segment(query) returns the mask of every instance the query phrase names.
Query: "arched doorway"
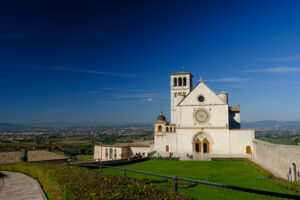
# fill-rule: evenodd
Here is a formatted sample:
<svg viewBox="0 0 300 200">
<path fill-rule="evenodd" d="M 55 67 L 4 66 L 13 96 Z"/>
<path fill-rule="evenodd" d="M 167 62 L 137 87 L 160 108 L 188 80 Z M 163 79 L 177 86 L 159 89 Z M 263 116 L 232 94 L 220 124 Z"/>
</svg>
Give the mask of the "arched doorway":
<svg viewBox="0 0 300 200">
<path fill-rule="evenodd" d="M 246 146 L 246 154 L 252 154 L 252 151 L 250 146 L 248 146 L 250 145 Z"/>
<path fill-rule="evenodd" d="M 201 142 L 198 138 L 197 141 L 195 143 L 195 149 L 197 153 L 201 152 L 202 151 L 201 146 Z"/>
<path fill-rule="evenodd" d="M 169 146 L 167 144 L 166 148 L 166 152 L 169 152 Z"/>
<path fill-rule="evenodd" d="M 114 149 L 114 159 L 117 159 L 117 149 Z"/>
<path fill-rule="evenodd" d="M 294 163 L 292 163 L 293 167 L 293 178 L 294 180 L 292 181 L 296 182 L 297 180 L 297 171 L 296 164 Z"/>
<path fill-rule="evenodd" d="M 203 153 L 209 153 L 210 151 L 209 141 L 205 138 L 203 141 Z"/>
<path fill-rule="evenodd" d="M 113 159 L 113 149 L 111 147 L 109 150 L 109 159 Z"/>
</svg>

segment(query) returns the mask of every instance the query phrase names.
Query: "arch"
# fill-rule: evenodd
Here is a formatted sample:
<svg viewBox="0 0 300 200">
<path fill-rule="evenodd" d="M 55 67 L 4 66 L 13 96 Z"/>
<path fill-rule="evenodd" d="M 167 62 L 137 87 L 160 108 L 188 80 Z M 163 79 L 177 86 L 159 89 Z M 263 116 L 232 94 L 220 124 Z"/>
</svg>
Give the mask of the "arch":
<svg viewBox="0 0 300 200">
<path fill-rule="evenodd" d="M 203 141 L 203 153 L 210 153 L 210 144 L 208 140 L 208 139 L 205 138 Z"/>
<path fill-rule="evenodd" d="M 174 126 L 173 131 L 176 132 L 176 128 Z"/>
<path fill-rule="evenodd" d="M 160 124 L 158 127 L 158 132 L 162 132 L 162 126 Z"/>
<path fill-rule="evenodd" d="M 203 150 L 201 148 L 202 144 L 201 146 L 201 142 L 198 138 L 197 141 L 195 143 L 195 150 L 198 154 L 199 153 Z"/>
<path fill-rule="evenodd" d="M 113 157 L 113 149 L 111 147 L 109 150 L 109 159 L 112 159 Z"/>
<path fill-rule="evenodd" d="M 169 128 L 167 126 L 166 128 L 166 132 L 169 132 Z"/>
<path fill-rule="evenodd" d="M 178 78 L 178 86 L 182 86 L 182 78 Z"/>
<path fill-rule="evenodd" d="M 183 86 L 186 86 L 186 77 L 184 77 L 183 80 Z"/>
<path fill-rule="evenodd" d="M 176 86 L 177 86 L 177 78 L 174 78 L 174 82 L 173 85 Z"/>
<path fill-rule="evenodd" d="M 114 159 L 117 159 L 117 149 L 114 149 Z"/>
<path fill-rule="evenodd" d="M 293 167 L 293 176 L 294 180 L 292 181 L 296 182 L 297 180 L 297 171 L 296 164 L 294 163 L 292 163 Z"/>
<path fill-rule="evenodd" d="M 169 147 L 170 146 L 166 145 L 166 152 L 169 152 Z"/>
<path fill-rule="evenodd" d="M 248 144 L 246 147 L 246 154 L 248 154 L 252 155 L 252 151 L 250 146 Z"/>
<path fill-rule="evenodd" d="M 215 143 L 214 142 L 211 136 L 205 132 L 201 131 L 199 132 L 197 132 L 192 138 L 191 143 L 194 144 L 196 144 L 194 143 L 198 140 L 197 139 L 203 140 L 202 141 L 206 138 L 209 142 L 211 145 Z"/>
<path fill-rule="evenodd" d="M 108 159 L 108 148 L 106 148 L 105 151 L 105 158 Z"/>
</svg>

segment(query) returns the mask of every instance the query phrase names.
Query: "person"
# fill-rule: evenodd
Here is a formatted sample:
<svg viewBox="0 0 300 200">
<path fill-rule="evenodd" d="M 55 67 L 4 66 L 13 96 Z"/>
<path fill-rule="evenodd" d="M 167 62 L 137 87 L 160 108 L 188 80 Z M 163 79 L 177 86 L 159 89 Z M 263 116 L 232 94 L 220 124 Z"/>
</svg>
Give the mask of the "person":
<svg viewBox="0 0 300 200">
<path fill-rule="evenodd" d="M 288 180 L 290 180 L 290 173 L 288 171 L 287 175 L 286 175 Z"/>
</svg>

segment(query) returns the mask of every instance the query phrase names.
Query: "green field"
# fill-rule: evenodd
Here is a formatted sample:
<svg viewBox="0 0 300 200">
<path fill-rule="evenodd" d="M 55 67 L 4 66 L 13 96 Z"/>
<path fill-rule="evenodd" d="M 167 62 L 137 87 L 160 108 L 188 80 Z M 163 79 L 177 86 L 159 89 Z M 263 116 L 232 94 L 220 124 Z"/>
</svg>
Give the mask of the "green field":
<svg viewBox="0 0 300 200">
<path fill-rule="evenodd" d="M 292 194 L 300 194 L 277 184 L 246 161 L 188 161 L 166 160 L 150 160 L 143 162 L 128 165 L 120 166 L 125 168 L 138 170 L 142 171 L 168 175 L 188 178 L 226 184 L 237 186 L 269 191 Z M 180 181 L 178 191 L 186 194 L 189 196 L 198 198 L 202 200 L 211 199 L 244 199 L 281 199 L 262 195 L 258 195 L 244 192 L 235 191 L 228 189 L 211 186 Z M 173 180 L 130 172 L 127 172 L 127 176 L 144 180 L 146 183 L 154 185 L 160 188 L 166 188 L 171 190 L 173 186 Z M 123 171 L 114 169 L 105 168 L 102 173 L 123 175 Z"/>
<path fill-rule="evenodd" d="M 75 155 L 76 161 L 93 161 L 93 155 L 77 155 L 76 157 Z"/>
</svg>

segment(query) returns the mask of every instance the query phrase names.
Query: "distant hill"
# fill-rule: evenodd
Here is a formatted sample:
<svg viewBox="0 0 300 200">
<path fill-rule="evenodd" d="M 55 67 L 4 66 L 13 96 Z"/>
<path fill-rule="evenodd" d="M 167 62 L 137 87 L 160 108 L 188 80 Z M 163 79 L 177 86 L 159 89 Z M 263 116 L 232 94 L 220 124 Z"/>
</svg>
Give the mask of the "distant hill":
<svg viewBox="0 0 300 200">
<path fill-rule="evenodd" d="M 107 127 L 105 128 L 114 127 L 139 127 L 142 125 L 113 125 L 107 126 L 95 125 L 80 123 L 57 122 L 49 122 L 26 124 L 3 123 L 1 123 L 0 121 L 0 131 L 3 132 L 8 131 L 6 132 L 13 131 L 35 131 L 40 129 L 41 128 L 47 128 L 51 129 L 56 128 L 73 128 L 80 127 L 82 128 L 91 126 L 94 127 Z M 287 130 L 291 131 L 296 130 L 300 130 L 300 121 L 283 121 L 265 120 L 267 121 L 246 122 L 242 123 L 241 126 L 243 128 L 249 128 L 259 130 Z M 151 125 L 144 125 L 144 127 L 152 127 L 152 123 Z"/>
<path fill-rule="evenodd" d="M 273 130 L 300 130 L 300 121 L 279 121 L 270 120 L 266 121 L 262 121 L 250 122 L 243 123 L 241 124 L 242 128 L 252 128 L 256 129 Z"/>
<path fill-rule="evenodd" d="M 0 131 L 15 131 L 28 130 L 34 128 L 33 126 L 27 125 L 16 124 L 8 123 L 0 123 Z"/>
</svg>

